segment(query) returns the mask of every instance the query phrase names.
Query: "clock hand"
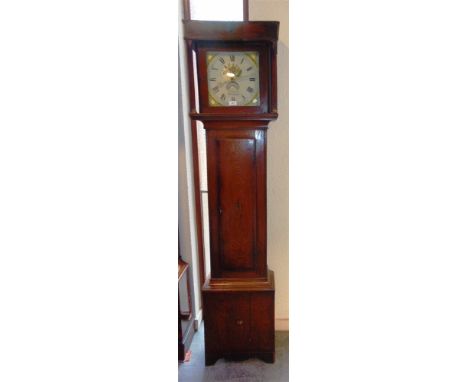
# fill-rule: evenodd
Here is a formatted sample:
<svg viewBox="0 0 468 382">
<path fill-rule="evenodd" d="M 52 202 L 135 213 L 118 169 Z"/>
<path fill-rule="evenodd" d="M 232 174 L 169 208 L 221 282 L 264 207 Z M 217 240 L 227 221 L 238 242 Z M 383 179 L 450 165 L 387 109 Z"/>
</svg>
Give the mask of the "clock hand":
<svg viewBox="0 0 468 382">
<path fill-rule="evenodd" d="M 239 79 L 243 80 L 248 78 L 252 78 L 251 76 L 247 74 L 247 75 L 240 76 L 235 79 Z"/>
</svg>

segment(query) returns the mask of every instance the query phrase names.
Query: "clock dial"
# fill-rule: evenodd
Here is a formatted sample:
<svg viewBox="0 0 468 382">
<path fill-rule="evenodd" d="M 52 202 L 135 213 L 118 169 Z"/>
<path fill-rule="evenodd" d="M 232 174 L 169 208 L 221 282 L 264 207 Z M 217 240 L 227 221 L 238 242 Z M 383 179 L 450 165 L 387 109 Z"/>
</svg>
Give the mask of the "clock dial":
<svg viewBox="0 0 468 382">
<path fill-rule="evenodd" d="M 207 75 L 209 94 L 209 106 L 258 106 L 260 102 L 259 99 L 259 52 L 251 51 L 233 52 L 211 51 L 207 53 Z"/>
</svg>

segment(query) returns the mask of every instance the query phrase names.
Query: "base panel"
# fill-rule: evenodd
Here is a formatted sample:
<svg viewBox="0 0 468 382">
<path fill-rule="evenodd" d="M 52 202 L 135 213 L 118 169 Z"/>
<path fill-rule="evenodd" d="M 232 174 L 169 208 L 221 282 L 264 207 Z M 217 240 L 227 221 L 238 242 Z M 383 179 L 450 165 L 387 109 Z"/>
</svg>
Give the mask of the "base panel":
<svg viewBox="0 0 468 382">
<path fill-rule="evenodd" d="M 274 362 L 275 354 L 274 307 L 274 286 L 272 271 L 268 285 L 263 281 L 251 281 L 250 284 L 244 280 L 238 286 L 234 282 L 224 284 L 222 288 L 214 282 L 217 287 L 210 287 L 210 279 L 202 290 L 205 325 L 205 365 L 213 365 L 219 358 L 234 359 L 245 359 L 253 357 L 258 358 L 270 363 Z"/>
</svg>

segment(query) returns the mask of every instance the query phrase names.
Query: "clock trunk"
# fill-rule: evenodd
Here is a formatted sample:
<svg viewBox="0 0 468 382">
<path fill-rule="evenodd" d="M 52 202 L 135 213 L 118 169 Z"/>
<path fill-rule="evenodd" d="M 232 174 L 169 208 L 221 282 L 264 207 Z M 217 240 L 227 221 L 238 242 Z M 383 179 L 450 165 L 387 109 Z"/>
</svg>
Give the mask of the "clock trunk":
<svg viewBox="0 0 468 382">
<path fill-rule="evenodd" d="M 267 278 L 266 247 L 266 186 L 265 182 L 266 160 L 266 137 L 264 129 L 245 128 L 245 123 L 234 123 L 232 128 L 227 122 L 206 122 L 207 153 L 209 198 L 211 273 L 212 278 Z"/>
</svg>

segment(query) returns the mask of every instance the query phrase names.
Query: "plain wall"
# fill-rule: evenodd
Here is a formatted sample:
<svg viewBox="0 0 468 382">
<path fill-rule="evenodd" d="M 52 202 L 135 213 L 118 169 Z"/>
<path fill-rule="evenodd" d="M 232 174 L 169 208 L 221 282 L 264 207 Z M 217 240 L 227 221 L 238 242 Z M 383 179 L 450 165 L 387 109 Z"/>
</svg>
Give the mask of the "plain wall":
<svg viewBox="0 0 468 382">
<path fill-rule="evenodd" d="M 275 272 L 276 290 L 276 297 L 275 314 L 278 329 L 284 328 L 277 320 L 285 320 L 284 325 L 288 325 L 289 315 L 289 41 L 288 37 L 289 31 L 289 4 L 287 0 L 249 0 L 249 20 L 254 21 L 280 21 L 280 26 L 278 48 L 278 110 L 279 116 L 277 121 L 270 123 L 267 139 L 268 144 L 267 149 L 267 199 L 268 229 L 267 233 L 268 259 L 268 265 Z"/>
<path fill-rule="evenodd" d="M 194 197 L 193 167 L 192 158 L 191 124 L 189 114 L 188 76 L 185 43 L 183 39 L 182 18 L 182 3 L 180 0 L 179 7 L 179 42 L 179 74 L 178 85 L 179 89 L 178 100 L 178 212 L 180 243 L 180 250 L 182 258 L 190 264 L 190 271 L 191 279 L 193 312 L 195 316 L 197 327 L 201 319 L 201 293 L 199 285 L 198 257 Z"/>
</svg>

